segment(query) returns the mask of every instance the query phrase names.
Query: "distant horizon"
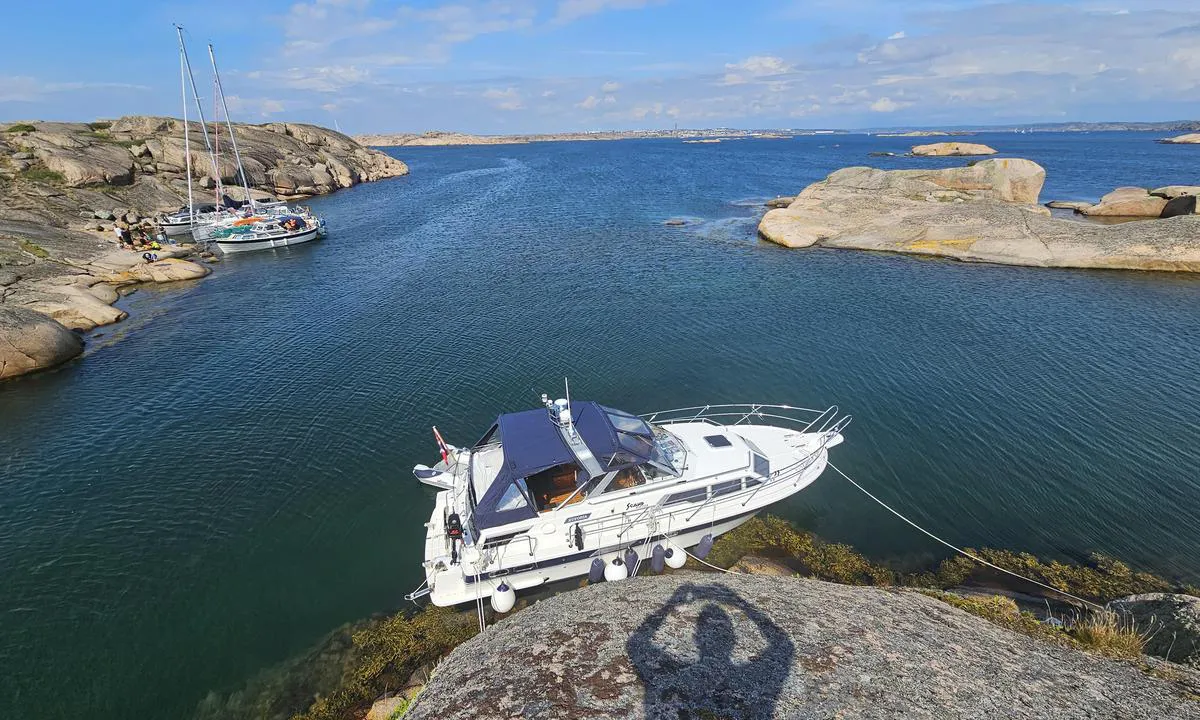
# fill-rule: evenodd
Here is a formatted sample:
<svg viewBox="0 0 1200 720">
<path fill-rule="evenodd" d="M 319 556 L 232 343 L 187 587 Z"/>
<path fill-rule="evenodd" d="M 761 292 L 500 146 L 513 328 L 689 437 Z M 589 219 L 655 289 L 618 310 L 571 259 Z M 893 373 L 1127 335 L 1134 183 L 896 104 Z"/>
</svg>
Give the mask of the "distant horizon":
<svg viewBox="0 0 1200 720">
<path fill-rule="evenodd" d="M 742 132 L 826 132 L 857 133 L 938 131 L 951 132 L 983 132 L 1015 129 L 1078 126 L 1128 125 L 1161 126 L 1146 128 L 1146 132 L 1169 130 L 1167 126 L 1200 125 L 1200 119 L 1144 120 L 1106 120 L 1092 121 L 1076 120 L 1036 121 L 992 124 L 877 126 L 873 127 L 797 126 L 694 126 L 621 128 L 516 132 L 477 132 L 448 128 L 427 128 L 419 130 L 390 130 L 359 132 L 338 130 L 330 124 L 281 117 L 254 122 L 234 119 L 234 124 L 262 125 L 273 123 L 301 123 L 315 125 L 351 136 L 388 135 L 422 135 L 431 133 L 465 135 L 480 137 L 519 137 L 526 136 L 631 133 L 655 133 L 721 131 Z M 23 123 L 80 123 L 113 122 L 123 117 L 144 115 L 182 120 L 182 116 L 177 114 L 126 113 L 121 115 L 101 116 L 88 120 L 77 118 L 20 118 L 0 120 L 2 127 Z M 197 118 L 189 116 L 189 122 L 198 122 Z M 206 122 L 211 124 L 215 121 L 206 116 Z"/>
</svg>

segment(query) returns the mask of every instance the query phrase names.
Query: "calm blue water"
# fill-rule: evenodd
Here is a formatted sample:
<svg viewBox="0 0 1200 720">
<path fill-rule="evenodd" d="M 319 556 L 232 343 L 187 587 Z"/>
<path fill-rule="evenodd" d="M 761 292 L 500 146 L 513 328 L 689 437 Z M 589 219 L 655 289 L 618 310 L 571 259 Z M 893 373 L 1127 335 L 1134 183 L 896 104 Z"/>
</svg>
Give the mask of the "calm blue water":
<svg viewBox="0 0 1200 720">
<path fill-rule="evenodd" d="M 1200 398 L 1200 278 L 1171 274 L 1034 270 L 841 251 L 790 251 L 756 241 L 754 231 L 763 198 L 796 191 L 842 166 L 870 163 L 886 167 L 949 165 L 956 161 L 867 158 L 868 150 L 906 150 L 911 141 L 850 136 L 696 145 L 667 141 L 572 143 L 502 147 L 402 149 L 413 174 L 312 201 L 333 228 L 327 241 L 289 250 L 230 258 L 201 283 L 139 291 L 121 302 L 133 318 L 97 334 L 84 361 L 0 389 L 0 717 L 93 718 L 187 717 L 207 693 L 235 691 L 251 675 L 301 650 L 343 622 L 395 608 L 420 580 L 418 552 L 432 496 L 413 482 L 408 468 L 436 455 L 428 427 L 436 423 L 451 442 L 471 442 L 498 411 L 528 408 L 569 374 L 573 393 L 635 411 L 752 400 L 820 407 L 836 403 L 856 417 L 834 462 L 953 542 L 1073 557 L 1100 550 L 1159 573 L 1200 582 L 1200 451 L 1195 430 Z M 1145 134 L 1002 135 L 978 139 L 1045 165 L 1051 173 L 1043 199 L 1093 199 L 1117 185 L 1197 184 L 1197 149 L 1156 145 Z M 878 557 L 910 565 L 940 558 L 942 551 L 829 475 L 776 512 Z M 673 215 L 696 219 L 690 228 L 663 227 Z"/>
</svg>

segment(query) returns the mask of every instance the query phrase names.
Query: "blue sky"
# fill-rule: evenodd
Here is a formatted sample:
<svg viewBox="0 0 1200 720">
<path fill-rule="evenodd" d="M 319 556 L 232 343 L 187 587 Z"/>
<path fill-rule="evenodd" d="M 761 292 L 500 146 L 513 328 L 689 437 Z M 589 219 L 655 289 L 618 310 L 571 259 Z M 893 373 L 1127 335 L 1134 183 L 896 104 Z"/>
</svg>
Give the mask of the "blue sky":
<svg viewBox="0 0 1200 720">
<path fill-rule="evenodd" d="M 234 118 L 254 122 L 284 119 L 339 126 L 346 132 L 449 130 L 492 133 L 671 127 L 881 127 L 911 125 L 1002 124 L 1078 120 L 1164 120 L 1200 118 L 1200 3 L 1180 0 L 1027 0 L 1018 3 L 965 0 L 443 0 L 392 2 L 385 0 L 207 0 L 203 3 L 47 0 L 7 7 L 6 48 L 0 56 L 0 119 L 91 119 L 137 113 L 179 115 L 179 77 L 173 21 L 184 25 L 201 92 L 212 103 L 205 43 L 214 43 Z"/>
</svg>

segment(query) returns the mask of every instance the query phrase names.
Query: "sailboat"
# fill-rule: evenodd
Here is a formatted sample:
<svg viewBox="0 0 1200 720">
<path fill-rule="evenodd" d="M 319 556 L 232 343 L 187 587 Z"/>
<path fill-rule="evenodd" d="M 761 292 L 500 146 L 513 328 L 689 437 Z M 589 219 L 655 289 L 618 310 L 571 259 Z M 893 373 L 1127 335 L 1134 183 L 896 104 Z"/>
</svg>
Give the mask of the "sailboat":
<svg viewBox="0 0 1200 720">
<path fill-rule="evenodd" d="M 182 26 L 176 25 L 180 57 L 181 89 L 183 120 L 185 169 L 187 184 L 188 204 L 171 213 L 164 214 L 157 218 L 156 224 L 167 236 L 178 236 L 192 234 L 196 228 L 227 218 L 235 214 L 236 203 L 218 193 L 214 203 L 197 203 L 194 195 L 192 157 L 190 150 L 190 125 L 188 115 L 188 92 L 189 80 L 195 102 L 214 178 L 220 176 L 216 157 L 210 140 L 196 88 L 182 31 Z"/>
<path fill-rule="evenodd" d="M 215 243 L 222 252 L 227 253 L 276 248 L 300 244 L 322 237 L 326 234 L 325 222 L 305 208 L 293 208 L 279 201 L 265 203 L 254 199 L 246 175 L 233 125 L 230 116 L 212 44 L 208 44 L 208 52 L 213 72 L 215 93 L 219 99 L 241 183 L 246 200 L 238 214 L 193 228 L 192 235 L 198 241 Z"/>
</svg>

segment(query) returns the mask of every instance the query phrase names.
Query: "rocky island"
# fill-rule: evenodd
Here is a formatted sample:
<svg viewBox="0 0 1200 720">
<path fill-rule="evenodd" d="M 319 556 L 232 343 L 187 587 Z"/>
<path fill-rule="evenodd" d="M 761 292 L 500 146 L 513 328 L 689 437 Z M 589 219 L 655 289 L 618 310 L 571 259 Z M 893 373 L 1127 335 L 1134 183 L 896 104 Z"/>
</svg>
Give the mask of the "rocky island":
<svg viewBox="0 0 1200 720">
<path fill-rule="evenodd" d="M 922 157 L 945 157 L 994 155 L 998 152 L 989 146 L 983 144 L 954 142 L 944 142 L 914 146 L 911 151 L 913 156 Z"/>
<path fill-rule="evenodd" d="M 1200 144 L 1200 133 L 1191 133 L 1164 139 L 1159 142 L 1166 144 Z"/>
<path fill-rule="evenodd" d="M 1183 271 L 1200 272 L 1200 216 L 1190 215 L 1110 225 L 1050 217 L 1050 211 L 1038 204 L 1046 170 L 1034 162 L 1021 159 L 988 159 L 967 167 L 932 170 L 880 170 L 867 167 L 845 168 L 804 189 L 788 207 L 767 212 L 758 226 L 761 238 L 793 249 L 816 246 L 940 256 L 961 260 L 1026 266 Z"/>
<path fill-rule="evenodd" d="M 112 307 L 122 287 L 142 282 L 170 282 L 204 277 L 210 268 L 184 259 L 192 249 L 186 245 L 165 247 L 156 262 L 146 263 L 139 254 L 118 249 L 111 229 L 115 223 L 136 224 L 162 211 L 176 209 L 187 202 L 183 122 L 165 117 L 131 116 L 92 123 L 22 122 L 0 124 L 0 312 L 0 380 L 57 364 L 79 353 L 82 345 L 66 340 L 65 330 L 83 331 L 124 319 L 125 313 Z M 404 163 L 336 132 L 305 124 L 272 123 L 264 125 L 234 125 L 248 182 L 253 193 L 296 199 L 408 173 Z M 199 123 L 190 123 L 191 157 L 198 202 L 221 180 L 233 197 L 244 196 L 233 157 L 222 157 L 215 168 L 204 148 Z"/>
</svg>

